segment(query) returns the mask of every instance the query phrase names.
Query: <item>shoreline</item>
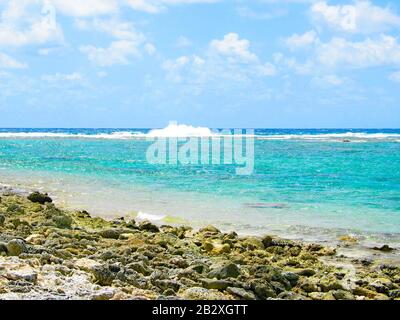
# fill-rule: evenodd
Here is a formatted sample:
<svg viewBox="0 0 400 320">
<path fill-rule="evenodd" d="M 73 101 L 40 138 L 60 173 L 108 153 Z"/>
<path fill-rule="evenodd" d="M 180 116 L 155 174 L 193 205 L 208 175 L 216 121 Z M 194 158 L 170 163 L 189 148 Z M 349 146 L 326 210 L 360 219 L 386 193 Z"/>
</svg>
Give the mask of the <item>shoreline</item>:
<svg viewBox="0 0 400 320">
<path fill-rule="evenodd" d="M 111 221 L 92 216 L 85 211 L 61 210 L 51 203 L 41 204 L 9 191 L 1 193 L 0 216 L 0 299 L 91 299 L 95 300 L 154 299 L 228 300 L 233 299 L 311 299 L 315 300 L 354 299 L 400 299 L 400 265 L 383 263 L 378 259 L 354 259 L 343 256 L 336 248 L 268 236 L 261 237 L 239 236 L 234 232 L 224 233 L 211 226 L 196 230 L 186 226 L 159 226 L 147 221 L 138 222 L 122 218 Z M 355 239 L 344 239 L 350 247 Z M 390 247 L 381 247 L 383 251 L 390 251 Z"/>
<path fill-rule="evenodd" d="M 74 194 L 68 193 L 72 190 L 64 191 L 60 194 L 54 188 L 50 188 L 51 190 L 50 194 L 55 204 L 62 210 L 70 211 L 79 210 L 91 212 L 93 216 L 109 220 L 116 219 L 122 217 L 128 219 L 132 218 L 138 221 L 147 220 L 157 225 L 166 224 L 176 227 L 183 226 L 198 229 L 209 225 L 214 225 L 222 231 L 228 233 L 233 230 L 240 236 L 262 237 L 266 233 L 276 237 L 309 244 L 316 243 L 326 246 L 335 247 L 339 253 L 353 259 L 369 259 L 378 260 L 384 263 L 393 263 L 400 266 L 400 234 L 396 233 L 382 233 L 357 230 L 345 228 L 321 227 L 314 227 L 303 225 L 292 225 L 288 227 L 280 229 L 268 226 L 256 230 L 226 223 L 219 223 L 215 221 L 201 222 L 199 220 L 193 221 L 180 215 L 174 215 L 170 212 L 166 214 L 161 211 L 154 212 L 142 211 L 140 209 L 130 210 L 109 210 L 115 203 L 107 203 L 108 210 L 97 210 L 98 204 L 94 208 L 90 205 L 85 205 L 82 201 L 89 200 L 85 198 L 77 201 L 72 200 L 78 196 L 73 188 Z M 0 191 L 5 190 L 11 191 L 26 196 L 35 191 L 45 192 L 50 191 L 45 188 L 45 183 L 41 182 L 40 187 L 36 184 L 31 185 L 18 183 L 12 185 L 0 180 Z M 374 247 L 379 247 L 383 245 L 388 245 L 394 249 L 390 255 L 371 249 Z M 118 203 L 120 199 L 120 194 L 113 200 Z M 104 199 L 98 199 L 100 204 L 104 205 Z M 87 188 L 83 192 L 89 192 Z M 346 241 L 350 237 L 352 241 Z M 13 177 L 8 177 L 8 180 Z"/>
</svg>

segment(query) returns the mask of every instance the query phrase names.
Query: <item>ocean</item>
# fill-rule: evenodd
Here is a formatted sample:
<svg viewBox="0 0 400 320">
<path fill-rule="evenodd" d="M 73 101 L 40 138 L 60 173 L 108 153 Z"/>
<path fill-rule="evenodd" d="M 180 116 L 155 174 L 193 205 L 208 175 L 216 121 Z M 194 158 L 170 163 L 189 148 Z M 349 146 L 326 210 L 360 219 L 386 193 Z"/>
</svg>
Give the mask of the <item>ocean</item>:
<svg viewBox="0 0 400 320">
<path fill-rule="evenodd" d="M 224 230 L 234 230 L 244 234 L 274 234 L 290 238 L 314 241 L 335 241 L 340 235 L 351 234 L 362 238 L 365 243 L 389 243 L 395 246 L 400 245 L 400 129 L 255 129 L 251 135 L 243 135 L 254 143 L 254 168 L 250 175 L 237 175 L 237 166 L 231 163 L 199 163 L 195 164 L 167 163 L 149 163 L 146 155 L 154 137 L 218 137 L 216 130 L 186 126 L 170 126 L 163 130 L 136 129 L 0 129 L 0 184 L 22 189 L 36 189 L 48 192 L 59 204 L 69 208 L 84 209 L 101 216 L 112 217 L 127 215 L 142 219 L 150 219 L 160 223 L 202 225 L 213 224 Z"/>
</svg>

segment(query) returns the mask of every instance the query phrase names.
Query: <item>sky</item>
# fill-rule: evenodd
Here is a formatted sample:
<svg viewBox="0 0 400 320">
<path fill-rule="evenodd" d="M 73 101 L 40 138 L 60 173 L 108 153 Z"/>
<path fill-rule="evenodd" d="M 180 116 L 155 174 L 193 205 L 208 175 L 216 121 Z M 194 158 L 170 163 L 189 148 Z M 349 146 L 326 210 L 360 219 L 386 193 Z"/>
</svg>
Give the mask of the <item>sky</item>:
<svg viewBox="0 0 400 320">
<path fill-rule="evenodd" d="M 164 127 L 171 121 L 198 126 L 240 128 L 400 128 L 400 5 L 399 1 L 369 0 L 322 1 L 318 0 L 44 0 L 0 0 L 0 127 L 48 127 L 147 128 Z"/>
</svg>

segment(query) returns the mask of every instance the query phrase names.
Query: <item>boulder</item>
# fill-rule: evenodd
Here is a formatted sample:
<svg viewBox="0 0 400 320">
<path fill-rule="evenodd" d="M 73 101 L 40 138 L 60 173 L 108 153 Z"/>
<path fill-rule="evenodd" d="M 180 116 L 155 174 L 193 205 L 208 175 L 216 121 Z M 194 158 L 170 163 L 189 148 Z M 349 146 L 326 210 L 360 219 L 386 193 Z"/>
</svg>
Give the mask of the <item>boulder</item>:
<svg viewBox="0 0 400 320">
<path fill-rule="evenodd" d="M 230 278 L 236 278 L 240 275 L 240 271 L 239 267 L 235 264 L 233 263 L 227 262 L 222 264 L 214 266 L 211 270 L 208 275 L 211 278 L 223 279 Z"/>
<path fill-rule="evenodd" d="M 138 226 L 139 230 L 153 232 L 158 232 L 160 231 L 158 227 L 150 222 L 148 221 L 142 221 Z"/>
<path fill-rule="evenodd" d="M 242 288 L 232 287 L 228 287 L 226 291 L 242 299 L 247 300 L 255 300 L 257 299 L 254 293 L 250 291 L 246 290 Z"/>
<path fill-rule="evenodd" d="M 102 237 L 108 239 L 119 239 L 119 237 L 121 234 L 121 232 L 119 230 L 115 229 L 106 229 L 101 231 L 100 230 L 99 235 Z"/>
<path fill-rule="evenodd" d="M 202 286 L 207 289 L 224 290 L 225 290 L 233 284 L 229 281 L 224 280 L 208 279 L 202 279 L 201 282 L 202 282 Z"/>
<path fill-rule="evenodd" d="M 49 194 L 43 194 L 39 192 L 33 192 L 28 196 L 28 200 L 29 200 L 34 203 L 44 204 L 47 203 L 52 203 L 52 199 L 47 195 Z"/>
<path fill-rule="evenodd" d="M 200 229 L 199 231 L 200 233 L 204 233 L 208 232 L 209 233 L 213 233 L 217 234 L 220 233 L 220 230 L 213 226 L 210 225 Z"/>
<path fill-rule="evenodd" d="M 6 247 L 7 249 L 7 254 L 10 256 L 18 256 L 23 253 L 27 251 L 27 249 L 24 241 L 19 239 L 14 239 L 7 243 Z"/>
</svg>

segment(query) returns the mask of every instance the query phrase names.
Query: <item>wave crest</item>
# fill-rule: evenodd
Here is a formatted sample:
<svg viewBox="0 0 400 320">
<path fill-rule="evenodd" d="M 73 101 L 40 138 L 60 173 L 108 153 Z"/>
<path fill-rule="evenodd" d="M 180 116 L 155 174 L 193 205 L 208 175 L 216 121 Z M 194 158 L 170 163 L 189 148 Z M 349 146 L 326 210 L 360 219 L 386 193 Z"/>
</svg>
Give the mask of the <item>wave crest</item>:
<svg viewBox="0 0 400 320">
<path fill-rule="evenodd" d="M 150 137 L 210 137 L 215 135 L 209 128 L 205 127 L 194 127 L 189 125 L 179 124 L 172 122 L 164 129 L 158 129 L 152 130 L 145 136 Z"/>
</svg>

